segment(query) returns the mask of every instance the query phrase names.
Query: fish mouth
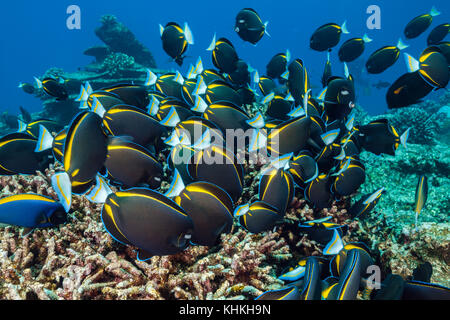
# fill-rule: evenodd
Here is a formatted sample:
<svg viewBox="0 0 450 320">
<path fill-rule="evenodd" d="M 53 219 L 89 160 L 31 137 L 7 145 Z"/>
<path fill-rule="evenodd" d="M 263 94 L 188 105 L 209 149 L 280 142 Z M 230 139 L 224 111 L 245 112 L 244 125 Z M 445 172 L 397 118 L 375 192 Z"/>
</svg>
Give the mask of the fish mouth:
<svg viewBox="0 0 450 320">
<path fill-rule="evenodd" d="M 356 107 L 354 106 L 356 106 L 354 102 L 350 101 L 352 102 L 349 102 L 349 107 L 352 109 Z"/>
</svg>

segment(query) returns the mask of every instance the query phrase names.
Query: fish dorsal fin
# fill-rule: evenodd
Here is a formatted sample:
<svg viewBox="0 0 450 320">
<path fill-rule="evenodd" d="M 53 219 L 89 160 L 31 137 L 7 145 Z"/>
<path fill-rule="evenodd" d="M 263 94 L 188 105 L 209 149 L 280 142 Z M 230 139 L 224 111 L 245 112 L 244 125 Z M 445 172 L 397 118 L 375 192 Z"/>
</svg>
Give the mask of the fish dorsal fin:
<svg viewBox="0 0 450 320">
<path fill-rule="evenodd" d="M 153 85 L 157 82 L 158 78 L 156 74 L 155 74 L 149 69 L 147 69 L 147 77 L 144 85 L 148 87 Z"/>
<path fill-rule="evenodd" d="M 335 228 L 332 239 L 330 241 L 325 247 L 323 251 L 324 256 L 325 255 L 336 255 L 344 248 L 344 244 L 338 231 Z"/>
<path fill-rule="evenodd" d="M 170 186 L 168 191 L 165 194 L 166 197 L 173 198 L 180 195 L 181 193 L 185 188 L 186 187 L 180 174 L 177 168 L 176 170 L 175 168 L 173 180 Z"/>
<path fill-rule="evenodd" d="M 209 51 L 213 51 L 215 49 L 216 43 L 216 34 L 215 32 L 212 40 L 210 44 L 206 50 Z"/>
<path fill-rule="evenodd" d="M 66 172 L 64 172 L 53 175 L 51 179 L 53 189 L 54 189 L 58 197 L 60 202 L 66 211 L 66 213 L 70 211 L 72 196 L 72 188 L 70 178 Z"/>
<path fill-rule="evenodd" d="M 187 22 L 185 22 L 184 25 L 184 34 L 185 38 L 188 43 L 188 44 L 193 45 L 194 43 L 194 38 L 191 30 Z"/>
<path fill-rule="evenodd" d="M 94 203 L 105 203 L 106 200 L 109 195 L 113 193 L 106 181 L 105 181 L 103 177 L 102 177 L 98 175 L 96 177 L 96 184 L 92 191 L 86 195 L 86 198 L 90 201 Z"/>
<path fill-rule="evenodd" d="M 43 125 L 39 125 L 39 130 L 38 143 L 37 141 L 35 152 L 41 152 L 52 148 L 53 142 L 53 137 L 50 133 Z"/>
</svg>

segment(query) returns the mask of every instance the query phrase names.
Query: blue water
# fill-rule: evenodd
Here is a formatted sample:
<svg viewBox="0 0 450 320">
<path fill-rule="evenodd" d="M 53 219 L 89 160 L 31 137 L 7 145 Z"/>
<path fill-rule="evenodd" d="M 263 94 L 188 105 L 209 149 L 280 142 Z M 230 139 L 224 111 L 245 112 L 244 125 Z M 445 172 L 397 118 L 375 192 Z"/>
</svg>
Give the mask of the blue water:
<svg viewBox="0 0 450 320">
<path fill-rule="evenodd" d="M 433 27 L 449 21 L 450 4 L 449 0 L 435 0 L 431 3 L 423 1 L 368 1 L 364 0 L 322 1 L 275 1 L 271 0 L 237 1 L 208 1 L 204 0 L 188 1 L 89 1 L 85 0 L 69 1 L 39 1 L 18 0 L 5 2 L 0 11 L 0 27 L 2 31 L 0 67 L 1 73 L 0 81 L 1 99 L 0 111 L 6 110 L 17 114 L 20 104 L 33 112 L 41 109 L 41 101 L 17 88 L 19 82 L 33 82 L 33 76 L 41 76 L 48 68 L 58 67 L 70 72 L 89 63 L 93 59 L 82 54 L 90 46 L 102 44 L 93 31 L 100 26 L 100 17 L 105 14 L 113 14 L 133 31 L 137 38 L 151 50 L 159 68 L 175 68 L 175 63 L 170 62 L 161 45 L 158 25 L 173 21 L 181 23 L 188 21 L 195 38 L 195 45 L 190 47 L 187 54 L 192 57 L 183 67 L 182 71 L 201 54 L 206 67 L 212 67 L 210 52 L 205 51 L 215 31 L 219 37 L 225 36 L 234 43 L 240 57 L 263 74 L 267 63 L 274 54 L 290 49 L 293 58 L 300 58 L 305 62 L 314 85 L 319 86 L 326 55 L 309 49 L 309 38 L 316 28 L 326 23 L 335 22 L 340 24 L 346 20 L 350 34 L 342 37 L 341 41 L 367 33 L 374 41 L 367 45 L 365 54 L 349 66 L 357 81 L 361 80 L 359 73 L 370 53 L 385 45 L 396 45 L 398 38 L 403 36 L 403 29 L 412 18 L 429 11 L 434 4 L 442 14 L 434 19 L 432 26 L 420 37 L 406 42 L 411 46 L 405 51 L 417 57 L 426 46 L 426 37 Z M 236 15 L 243 7 L 252 7 L 259 13 L 263 21 L 269 21 L 268 31 L 272 37 L 265 37 L 255 46 L 243 42 L 233 30 Z M 358 87 L 358 101 L 370 114 L 378 114 L 386 111 L 385 93 L 387 89 L 378 90 L 372 87 L 366 96 L 362 87 Z M 402 56 L 394 67 L 380 75 L 365 75 L 365 87 L 382 80 L 392 82 L 406 71 Z M 66 26 L 66 8 L 74 3 L 81 8 L 82 20 L 81 30 L 68 30 Z M 366 21 L 369 16 L 366 12 L 367 6 L 377 4 L 381 9 L 381 30 L 367 30 Z M 343 68 L 337 57 L 338 45 L 332 54 L 333 74 L 343 75 Z M 432 99 L 440 96 L 438 92 L 426 97 Z"/>
</svg>

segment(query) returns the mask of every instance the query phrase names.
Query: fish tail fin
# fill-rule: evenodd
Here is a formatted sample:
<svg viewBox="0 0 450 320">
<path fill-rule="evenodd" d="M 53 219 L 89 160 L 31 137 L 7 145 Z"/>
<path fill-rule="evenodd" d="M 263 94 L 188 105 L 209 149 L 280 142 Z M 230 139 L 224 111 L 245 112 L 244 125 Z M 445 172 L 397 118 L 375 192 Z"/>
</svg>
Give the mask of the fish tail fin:
<svg viewBox="0 0 450 320">
<path fill-rule="evenodd" d="M 87 91 L 83 85 L 81 85 L 80 93 L 76 99 L 74 100 L 77 101 L 81 101 L 79 102 L 86 101 L 88 100 L 88 96 Z"/>
<path fill-rule="evenodd" d="M 91 111 L 97 113 L 102 119 L 106 111 L 101 103 L 97 98 L 98 97 L 93 97 L 93 102 L 91 107 Z"/>
<path fill-rule="evenodd" d="M 417 60 L 413 57 L 407 53 L 404 53 L 405 60 L 406 66 L 409 72 L 411 73 L 416 71 L 419 70 L 420 65 L 418 60 Z"/>
<path fill-rule="evenodd" d="M 201 95 L 205 93 L 207 89 L 207 86 L 202 76 L 198 76 L 196 86 L 193 91 L 192 95 Z"/>
<path fill-rule="evenodd" d="M 177 69 L 176 74 L 174 80 L 176 82 L 180 84 L 181 85 L 183 85 L 185 81 L 183 77 L 179 71 Z"/>
<path fill-rule="evenodd" d="M 159 25 L 160 36 L 162 37 L 163 33 L 165 28 L 160 24 Z"/>
<path fill-rule="evenodd" d="M 409 45 L 405 44 L 401 38 L 400 37 L 397 44 L 397 48 L 400 50 L 401 50 L 405 49 L 409 47 Z"/>
<path fill-rule="evenodd" d="M 177 196 L 185 189 L 185 185 L 181 176 L 178 170 L 179 169 L 175 169 L 173 180 L 170 186 L 168 191 L 165 194 L 166 197 L 173 198 Z"/>
<path fill-rule="evenodd" d="M 165 118 L 161 121 L 159 122 L 163 125 L 169 127 L 175 127 L 181 120 L 179 117 L 179 116 L 174 107 L 171 107 L 170 111 L 169 112 Z"/>
<path fill-rule="evenodd" d="M 24 132 L 26 130 L 27 126 L 27 124 L 23 121 L 19 119 L 17 119 L 18 123 L 18 128 L 17 132 Z"/>
<path fill-rule="evenodd" d="M 265 125 L 265 123 L 263 115 L 259 112 L 257 112 L 256 116 L 253 118 L 246 121 L 246 123 L 253 127 L 254 128 L 258 129 L 262 129 Z"/>
<path fill-rule="evenodd" d="M 42 81 L 36 77 L 34 77 L 35 82 L 36 86 L 38 89 L 42 89 L 43 88 Z"/>
<path fill-rule="evenodd" d="M 374 41 L 366 34 L 364 34 L 363 39 L 364 42 L 367 43 Z"/>
<path fill-rule="evenodd" d="M 194 38 L 191 29 L 189 27 L 187 22 L 185 22 L 184 27 L 184 33 L 186 40 L 189 43 L 187 44 L 193 45 L 194 43 Z"/>
<path fill-rule="evenodd" d="M 341 25 L 342 32 L 345 34 L 349 34 L 350 32 L 348 30 L 347 25 L 347 21 L 343 21 L 345 22 Z"/>
<path fill-rule="evenodd" d="M 270 164 L 270 166 L 271 168 L 282 169 L 286 170 L 289 169 L 289 165 L 290 161 L 294 155 L 294 153 L 287 153 L 289 154 L 285 154 L 273 160 Z"/>
<path fill-rule="evenodd" d="M 271 37 L 272 36 L 268 33 L 267 28 L 267 27 L 269 23 L 269 21 L 266 21 L 264 24 L 265 30 L 266 31 L 264 31 L 267 36 Z"/>
<path fill-rule="evenodd" d="M 286 52 L 286 59 L 287 63 L 290 62 L 291 58 L 291 53 L 289 49 L 287 49 Z"/>
<path fill-rule="evenodd" d="M 158 78 L 157 75 L 153 73 L 150 69 L 147 69 L 147 77 L 145 82 L 145 86 L 149 87 L 155 84 Z"/>
<path fill-rule="evenodd" d="M 235 218 L 240 217 L 248 213 L 249 209 L 250 209 L 250 205 L 248 204 L 243 204 L 245 205 L 241 205 L 236 208 L 233 215 L 234 215 Z"/>
<path fill-rule="evenodd" d="M 97 175 L 96 180 L 96 184 L 92 191 L 86 195 L 86 197 L 90 202 L 97 203 L 105 203 L 108 196 L 113 193 L 111 189 L 103 177 Z"/>
<path fill-rule="evenodd" d="M 287 69 L 285 72 L 281 74 L 281 78 L 286 79 L 284 80 L 288 80 L 289 76 L 289 72 Z"/>
<path fill-rule="evenodd" d="M 433 17 L 438 16 L 442 13 L 438 11 L 435 6 L 433 6 L 430 12 L 430 15 Z"/>
<path fill-rule="evenodd" d="M 400 137 L 400 141 L 401 143 L 406 150 L 407 147 L 407 141 L 409 137 L 409 135 L 411 128 L 408 128 Z"/>
<path fill-rule="evenodd" d="M 288 116 L 292 118 L 295 118 L 304 117 L 302 116 L 306 115 L 305 109 L 300 105 L 287 114 Z"/>
<path fill-rule="evenodd" d="M 63 173 L 58 173 L 52 176 L 51 180 L 52 186 L 65 210 L 68 212 L 70 211 L 72 196 L 72 188 L 70 178 L 66 172 L 61 172 Z"/>
<path fill-rule="evenodd" d="M 211 134 L 210 129 L 206 129 L 202 136 L 198 141 L 194 143 L 193 148 L 198 150 L 202 150 L 208 148 L 210 145 L 211 147 Z"/>
<path fill-rule="evenodd" d="M 203 73 L 204 69 L 202 60 L 201 56 L 199 56 L 195 65 L 194 72 L 195 75 L 199 75 L 199 74 Z"/>
<path fill-rule="evenodd" d="M 204 113 L 208 107 L 208 105 L 200 95 L 197 95 L 196 98 L 194 105 L 191 109 L 193 111 L 201 113 Z"/>
<path fill-rule="evenodd" d="M 275 94 L 276 93 L 272 92 L 270 93 L 262 99 L 261 103 L 263 104 L 267 104 L 271 102 L 275 96 Z"/>
<path fill-rule="evenodd" d="M 147 108 L 148 113 L 153 117 L 155 117 L 159 110 L 160 101 L 156 98 L 157 97 L 152 96 L 151 100 Z"/>
<path fill-rule="evenodd" d="M 216 34 L 215 32 L 212 40 L 209 46 L 206 50 L 209 51 L 213 51 L 216 45 Z"/>
<path fill-rule="evenodd" d="M 47 129 L 42 125 L 39 126 L 39 130 L 38 143 L 37 141 L 35 152 L 41 152 L 52 148 L 53 142 L 53 137 Z"/>
<path fill-rule="evenodd" d="M 331 144 L 336 140 L 340 133 L 340 129 L 333 129 L 335 130 L 331 130 L 321 135 L 321 137 L 323 141 L 327 146 Z"/>
<path fill-rule="evenodd" d="M 252 137 L 250 143 L 249 148 L 249 152 L 251 153 L 261 149 L 267 146 L 267 137 L 261 129 L 254 129 Z"/>
<path fill-rule="evenodd" d="M 330 241 L 325 247 L 323 251 L 324 256 L 325 255 L 336 255 L 344 248 L 344 244 L 340 235 L 338 231 L 335 228 L 332 239 Z"/>
<path fill-rule="evenodd" d="M 254 84 L 257 85 L 259 84 L 260 80 L 260 78 L 258 70 L 255 69 L 253 73 L 253 75 L 252 79 Z"/>
<path fill-rule="evenodd" d="M 344 63 L 344 73 L 346 78 L 348 79 L 350 75 L 350 74 L 347 63 L 345 61 Z"/>
</svg>

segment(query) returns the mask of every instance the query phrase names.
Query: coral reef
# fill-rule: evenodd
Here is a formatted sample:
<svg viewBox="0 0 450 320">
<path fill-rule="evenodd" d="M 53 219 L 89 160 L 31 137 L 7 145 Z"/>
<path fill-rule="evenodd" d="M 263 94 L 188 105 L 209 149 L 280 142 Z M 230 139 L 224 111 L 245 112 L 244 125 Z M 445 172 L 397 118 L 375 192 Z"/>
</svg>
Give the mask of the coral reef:
<svg viewBox="0 0 450 320">
<path fill-rule="evenodd" d="M 134 58 L 127 55 L 123 53 L 110 53 L 104 60 L 102 64 L 102 71 L 107 73 L 109 76 L 113 77 L 121 74 L 123 70 L 125 70 L 133 67 L 135 63 Z"/>
<path fill-rule="evenodd" d="M 95 30 L 96 35 L 114 52 L 127 54 L 129 56 L 133 57 L 137 63 L 149 68 L 156 68 L 156 64 L 151 52 L 140 43 L 129 29 L 125 25 L 121 23 L 112 15 L 104 15 L 101 20 L 102 26 Z"/>
</svg>

